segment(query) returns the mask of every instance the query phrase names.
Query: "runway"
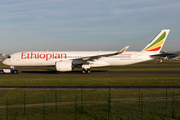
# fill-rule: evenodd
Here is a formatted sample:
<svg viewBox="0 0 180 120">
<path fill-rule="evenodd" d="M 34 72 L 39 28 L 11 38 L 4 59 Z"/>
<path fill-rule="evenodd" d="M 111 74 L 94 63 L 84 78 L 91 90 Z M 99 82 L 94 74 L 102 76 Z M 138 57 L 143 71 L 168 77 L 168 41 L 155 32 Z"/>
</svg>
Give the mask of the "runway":
<svg viewBox="0 0 180 120">
<path fill-rule="evenodd" d="M 86 74 L 82 74 L 81 71 L 77 71 L 65 72 L 64 73 L 55 71 L 22 71 L 21 73 L 15 74 L 1 74 L 0 76 L 19 76 L 23 75 L 21 76 L 32 75 L 57 75 L 61 76 L 62 75 L 156 75 L 160 74 L 164 75 L 171 74 L 180 74 L 180 71 L 107 71 L 103 70 L 105 71 L 91 71 L 91 73 L 90 74 L 84 73 Z"/>
<path fill-rule="evenodd" d="M 94 70 L 92 69 L 90 74 L 84 73 L 86 74 L 81 74 L 83 73 L 79 70 L 75 70 L 68 72 L 59 72 L 55 70 L 54 71 L 54 66 L 52 67 L 18 67 L 15 69 L 25 70 L 20 73 L 16 74 L 0 74 L 0 76 L 16 76 L 37 75 L 61 75 L 59 76 L 64 75 L 147 75 L 155 75 L 160 74 L 164 75 L 171 74 L 180 74 L 180 70 L 178 70 L 180 67 L 180 66 L 176 65 L 178 66 L 130 66 L 112 67 L 106 67 L 112 69 L 109 71 L 105 68 L 103 71 L 102 67 L 99 71 L 98 69 Z M 152 68 L 152 69 L 157 68 L 161 68 L 165 69 L 164 70 L 143 70 L 143 68 Z M 122 69 L 124 68 L 128 68 L 122 71 L 112 71 L 113 69 L 117 69 L 116 68 Z M 135 68 L 140 68 L 140 70 L 132 70 Z M 171 70 L 171 68 L 179 68 L 176 70 Z M 43 70 L 47 70 L 48 71 L 43 71 Z M 166 69 L 163 68 L 167 68 L 168 69 Z M 128 70 L 129 69 L 131 70 Z"/>
<path fill-rule="evenodd" d="M 0 86 L 0 89 L 6 88 L 7 89 L 19 88 L 28 89 L 141 89 L 139 88 L 144 89 L 164 89 L 171 88 L 180 89 L 180 86 L 178 85 L 174 85 L 158 86 L 121 86 L 117 85 L 111 86 L 99 86 L 95 85 L 97 86 Z"/>
</svg>

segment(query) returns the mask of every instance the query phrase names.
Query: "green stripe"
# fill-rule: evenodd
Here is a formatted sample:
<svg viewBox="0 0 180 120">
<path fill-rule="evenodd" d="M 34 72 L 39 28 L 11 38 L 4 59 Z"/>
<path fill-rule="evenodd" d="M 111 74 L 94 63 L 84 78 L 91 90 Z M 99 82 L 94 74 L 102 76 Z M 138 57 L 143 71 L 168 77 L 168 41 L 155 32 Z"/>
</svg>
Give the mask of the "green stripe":
<svg viewBox="0 0 180 120">
<path fill-rule="evenodd" d="M 166 34 L 166 32 L 164 32 L 157 40 L 148 47 L 144 50 L 146 50 L 158 43 L 165 38 Z"/>
</svg>

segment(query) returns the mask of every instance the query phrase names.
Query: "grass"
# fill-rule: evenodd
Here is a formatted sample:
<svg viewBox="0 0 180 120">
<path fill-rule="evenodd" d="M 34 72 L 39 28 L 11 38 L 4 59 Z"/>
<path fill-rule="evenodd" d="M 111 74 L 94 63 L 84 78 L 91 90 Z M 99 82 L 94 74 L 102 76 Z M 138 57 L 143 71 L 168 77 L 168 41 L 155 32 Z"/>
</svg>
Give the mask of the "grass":
<svg viewBox="0 0 180 120">
<path fill-rule="evenodd" d="M 81 90 L 77 89 L 78 90 L 68 89 L 70 90 L 62 89 L 45 89 L 0 89 L 0 119 L 7 119 L 7 97 L 8 99 L 9 110 L 8 113 L 9 120 L 36 120 L 43 119 L 44 115 L 43 114 L 43 97 L 45 97 L 45 114 L 46 120 L 58 120 L 56 119 L 68 120 L 75 119 L 75 94 L 77 97 L 77 119 L 82 120 L 104 120 L 108 119 L 108 106 L 109 90 L 105 89 L 83 89 L 83 113 L 81 113 L 82 104 L 81 103 L 82 97 Z M 128 120 L 141 119 L 141 110 L 139 110 L 139 96 L 141 92 L 143 96 L 142 102 L 143 119 L 149 120 L 153 119 L 162 120 L 166 119 L 167 120 L 176 119 L 180 118 L 180 89 L 167 89 L 167 110 L 166 107 L 166 89 L 139 89 L 117 89 L 111 89 L 110 96 L 111 100 L 110 115 L 110 120 L 118 120 L 116 119 Z M 15 85 L 74 85 L 180 85 L 180 74 L 168 75 L 100 75 L 63 75 L 59 74 L 51 75 L 26 75 L 21 74 L 17 75 L 0 75 L 0 86 Z M 163 70 L 167 71 L 171 70 L 180 71 L 180 61 L 163 61 L 163 63 L 157 63 L 157 61 L 149 61 L 137 64 L 121 67 L 93 68 L 92 70 L 96 71 L 100 70 L 113 71 L 152 71 Z M 45 71 L 54 70 L 54 68 L 50 67 L 44 69 L 35 67 L 31 67 L 31 69 L 24 68 L 21 70 L 26 71 Z M 56 96 L 55 96 L 57 91 L 57 114 L 55 108 Z M 26 113 L 24 116 L 24 99 L 26 104 Z M 173 105 L 174 107 L 174 119 L 172 117 Z M 0 63 L 0 68 L 7 67 L 1 64 Z M 174 102 L 172 99 L 172 94 L 174 91 Z M 79 71 L 82 69 L 78 69 Z"/>
<path fill-rule="evenodd" d="M 9 99 L 9 105 L 23 105 L 24 103 L 24 93 L 25 91 L 26 103 L 29 104 L 35 104 L 42 103 L 43 101 L 43 97 L 44 95 L 46 99 L 46 103 L 51 103 L 55 102 L 55 92 L 57 92 L 57 101 L 60 102 L 70 102 L 75 100 L 75 95 L 77 95 L 77 100 L 80 101 L 81 99 L 81 90 L 57 90 L 59 89 L 53 90 L 33 89 L 15 89 L 5 93 L 7 94 L 0 95 L 1 98 L 0 99 L 1 100 L 0 104 L 1 106 L 6 104 L 7 103 L 2 101 L 6 101 L 8 95 Z M 108 98 L 109 90 L 105 89 L 84 89 L 83 91 L 83 95 L 84 101 L 90 101 L 107 100 Z M 124 99 L 128 100 L 132 100 L 130 98 L 138 98 L 139 96 L 139 89 L 111 89 L 111 99 L 118 100 Z M 166 90 L 164 89 L 141 89 L 140 92 L 144 93 L 143 94 L 143 97 L 147 98 L 164 97 L 166 96 Z M 180 92 L 179 89 L 168 89 L 168 94 L 167 92 L 168 97 L 171 97 L 173 91 L 177 96 Z"/>
<path fill-rule="evenodd" d="M 48 86 L 53 85 L 51 86 L 62 85 L 180 85 L 180 74 L 176 74 L 172 75 L 73 75 L 69 76 L 63 75 L 64 76 L 58 75 L 44 75 L 42 76 L 38 75 L 28 76 L 30 75 L 24 76 L 0 76 L 0 85 L 2 86 L 15 85 L 19 86 L 20 85 L 24 86 L 29 85 L 37 85 Z"/>
<path fill-rule="evenodd" d="M 45 98 L 45 116 L 47 120 L 56 119 L 65 119 L 63 120 L 75 119 L 75 94 L 77 97 L 77 118 L 80 120 L 95 120 L 108 119 L 108 106 L 109 90 L 105 89 L 96 89 L 92 90 L 92 89 L 83 90 L 83 95 L 81 95 L 81 90 L 50 90 L 28 89 L 25 90 L 26 110 L 26 115 L 24 115 L 24 89 L 14 89 L 5 94 L 1 95 L 1 100 L 0 106 L 4 106 L 4 108 L 0 108 L 0 119 L 6 119 L 7 113 L 6 109 L 7 101 L 7 95 L 8 99 L 9 110 L 8 112 L 10 120 L 12 119 L 19 120 L 28 119 L 26 120 L 35 119 L 33 120 L 43 119 L 43 95 Z M 140 92 L 143 96 L 142 101 L 143 118 L 147 120 L 156 119 L 172 119 L 172 92 L 174 92 L 174 108 L 175 118 L 180 118 L 180 109 L 179 105 L 180 101 L 179 94 L 180 93 L 179 89 L 167 89 L 167 110 L 166 107 L 166 89 L 141 89 Z M 111 100 L 111 104 L 110 110 L 111 108 L 110 116 L 111 120 L 115 120 L 120 119 L 125 120 L 130 119 L 132 120 L 137 119 L 141 119 L 141 105 L 139 110 L 139 89 L 111 89 L 110 95 Z M 57 105 L 57 114 L 56 112 L 55 103 L 56 99 L 55 95 L 55 91 L 57 91 L 57 102 L 60 103 L 66 102 L 68 104 L 62 105 Z M 82 107 L 81 101 L 83 96 L 83 113 L 81 113 Z M 19 107 L 12 107 L 12 105 L 19 105 Z M 54 103 L 50 105 L 48 103 Z M 36 106 L 33 105 L 36 104 Z"/>
<path fill-rule="evenodd" d="M 132 102 L 128 104 L 126 103 L 112 103 L 113 108 L 111 111 L 110 119 L 112 120 L 116 120 L 121 118 L 123 120 L 132 120 L 141 119 L 141 111 L 138 110 L 138 105 L 136 102 Z M 80 106 L 78 106 L 77 113 L 77 119 L 80 120 L 107 120 L 108 118 L 107 109 L 107 105 L 103 104 L 96 104 L 92 105 L 85 105 L 84 108 L 84 112 L 82 115 L 80 111 Z M 75 119 L 75 110 L 73 105 L 69 105 L 71 106 L 62 106 L 58 107 L 58 112 L 56 115 L 54 108 L 55 107 L 46 107 L 45 111 L 46 115 L 45 116 L 46 120 L 54 120 L 58 119 L 67 120 L 71 120 Z M 17 108 L 9 110 L 9 119 L 18 120 L 25 120 L 23 119 L 30 120 L 36 120 L 43 119 L 43 105 L 42 107 L 34 109 L 32 108 L 27 109 L 26 114 L 27 115 L 23 115 L 23 108 Z M 148 103 L 143 107 L 147 108 L 144 112 L 143 118 L 146 120 L 159 119 L 172 119 L 170 116 L 171 116 L 171 109 L 164 109 L 161 107 L 159 106 L 163 105 L 159 103 L 159 105 L 154 107 L 152 107 L 150 106 L 154 104 L 153 102 L 149 103 Z M 175 111 L 176 115 L 175 118 L 174 119 L 179 119 L 176 116 L 179 116 L 179 111 Z M 2 114 L 1 117 L 2 118 L 6 119 L 6 114 Z M 149 111 L 153 110 L 154 111 L 146 115 L 147 110 Z M 152 116 L 156 111 L 157 112 L 156 114 L 158 116 L 156 116 Z M 118 113 L 119 114 L 114 114 L 114 112 Z M 89 111 L 90 108 L 93 111 Z M 163 112 L 158 112 L 160 110 Z M 35 111 L 37 110 L 38 112 Z M 159 118 L 157 117 L 160 116 Z"/>
</svg>

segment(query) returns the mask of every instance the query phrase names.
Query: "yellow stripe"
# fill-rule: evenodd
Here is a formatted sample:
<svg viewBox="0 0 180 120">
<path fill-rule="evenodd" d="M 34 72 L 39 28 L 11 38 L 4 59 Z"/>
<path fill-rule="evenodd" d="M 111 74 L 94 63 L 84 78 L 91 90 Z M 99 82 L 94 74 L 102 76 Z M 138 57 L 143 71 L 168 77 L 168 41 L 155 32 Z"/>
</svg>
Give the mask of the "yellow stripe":
<svg viewBox="0 0 180 120">
<path fill-rule="evenodd" d="M 151 47 L 148 49 L 147 50 L 147 51 L 158 47 L 162 45 L 164 42 L 164 40 L 161 41 L 155 45 Z"/>
</svg>

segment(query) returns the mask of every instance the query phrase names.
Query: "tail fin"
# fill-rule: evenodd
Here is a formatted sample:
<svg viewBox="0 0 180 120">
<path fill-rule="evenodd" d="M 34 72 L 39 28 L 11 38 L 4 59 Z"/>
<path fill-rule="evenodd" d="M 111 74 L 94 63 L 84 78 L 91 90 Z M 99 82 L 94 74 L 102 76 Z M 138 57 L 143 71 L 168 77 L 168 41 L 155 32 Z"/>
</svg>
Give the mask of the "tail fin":
<svg viewBox="0 0 180 120">
<path fill-rule="evenodd" d="M 164 43 L 170 31 L 170 29 L 164 29 L 166 30 L 161 30 L 161 31 L 147 46 L 141 51 L 146 51 L 149 52 L 147 51 L 156 52 L 160 52 L 160 50 L 161 50 Z"/>
</svg>

